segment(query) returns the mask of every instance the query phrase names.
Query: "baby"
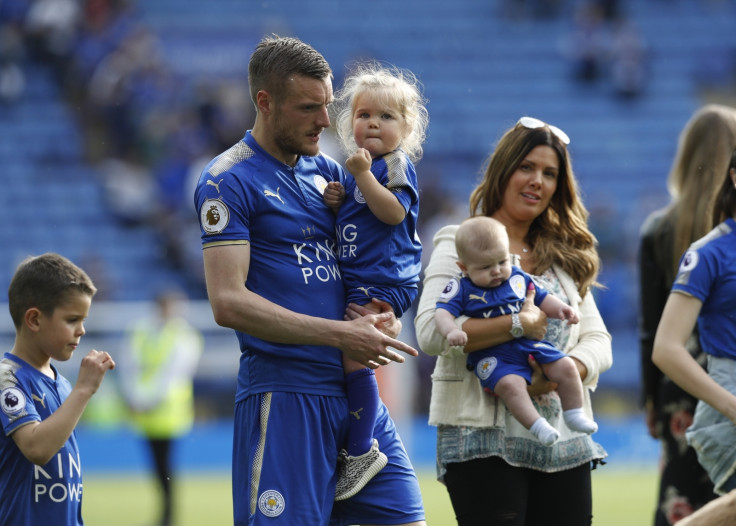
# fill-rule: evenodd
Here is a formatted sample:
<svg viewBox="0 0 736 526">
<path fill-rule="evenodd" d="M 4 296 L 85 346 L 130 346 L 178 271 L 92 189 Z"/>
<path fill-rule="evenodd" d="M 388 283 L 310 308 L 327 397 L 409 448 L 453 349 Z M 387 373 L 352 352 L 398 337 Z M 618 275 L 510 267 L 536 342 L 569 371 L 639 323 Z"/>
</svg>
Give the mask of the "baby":
<svg viewBox="0 0 736 526">
<path fill-rule="evenodd" d="M 468 353 L 468 365 L 472 367 L 484 387 L 500 396 L 515 418 L 545 445 L 552 445 L 559 437 L 557 430 L 537 411 L 527 391 L 532 371 L 528 361 L 529 354 L 538 362 L 547 378 L 558 384 L 558 393 L 562 403 L 564 420 L 571 430 L 589 434 L 597 431 L 598 425 L 584 414 L 583 407 L 583 388 L 577 367 L 572 359 L 548 342 L 524 338 L 518 314 L 525 299 L 527 289 L 534 287 L 531 277 L 518 267 L 511 265 L 508 236 L 503 224 L 489 217 L 477 216 L 464 221 L 457 230 L 455 242 L 459 260 L 457 264 L 464 274 L 461 278 L 453 278 L 445 288 L 436 305 L 435 319 L 438 329 L 451 346 L 464 346 L 467 342 L 467 334 L 455 325 L 455 318 L 461 315 L 484 318 L 512 314 L 512 340 L 493 347 Z M 569 323 L 579 323 L 578 313 L 571 307 L 538 286 L 534 302 L 548 317 L 565 320 Z"/>
</svg>

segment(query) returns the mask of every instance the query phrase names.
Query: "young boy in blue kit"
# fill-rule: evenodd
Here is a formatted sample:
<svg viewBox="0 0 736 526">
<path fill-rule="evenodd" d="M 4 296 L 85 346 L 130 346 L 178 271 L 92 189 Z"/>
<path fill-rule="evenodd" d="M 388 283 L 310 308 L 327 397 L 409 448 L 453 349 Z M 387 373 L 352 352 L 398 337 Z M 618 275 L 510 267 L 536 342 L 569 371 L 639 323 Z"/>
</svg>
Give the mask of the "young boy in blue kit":
<svg viewBox="0 0 736 526">
<path fill-rule="evenodd" d="M 8 289 L 9 310 L 16 329 L 15 345 L 0 361 L 0 420 L 4 432 L 0 436 L 0 523 L 12 517 L 12 524 L 29 525 L 82 526 L 82 480 L 80 458 L 74 429 L 91 397 L 98 389 L 107 371 L 115 368 L 115 363 L 108 353 L 92 350 L 82 359 L 75 387 L 60 374 L 50 360 L 68 361 L 85 333 L 83 322 L 87 317 L 96 288 L 86 273 L 63 256 L 50 253 L 25 259 L 17 269 Z"/>
<path fill-rule="evenodd" d="M 371 303 L 374 298 L 389 304 L 398 319 L 410 307 L 417 294 L 421 261 L 421 245 L 416 229 L 419 206 L 417 179 L 414 163 L 421 158 L 428 117 L 417 79 L 411 72 L 373 62 L 357 65 L 335 97 L 340 111 L 336 121 L 336 128 L 344 151 L 349 155 L 345 165 L 351 175 L 344 187 L 338 182 L 330 182 L 324 190 L 325 203 L 337 213 L 338 253 L 341 273 L 346 287 L 347 303 L 355 303 L 379 313 L 378 303 Z M 379 404 L 379 391 L 373 370 L 343 356 L 351 418 L 347 447 L 341 454 L 335 501 L 340 501 L 355 495 L 388 462 L 372 435 Z"/>
<path fill-rule="evenodd" d="M 458 254 L 458 266 L 464 274 L 462 278 L 453 278 L 445 288 L 436 305 L 435 319 L 438 329 L 451 346 L 464 346 L 467 342 L 467 334 L 456 325 L 455 318 L 461 315 L 473 317 L 491 317 L 519 312 L 526 298 L 527 288 L 533 286 L 531 277 L 520 268 L 512 265 L 509 250 L 509 240 L 505 227 L 497 220 L 484 216 L 475 216 L 463 222 L 457 231 L 455 241 Z M 474 370 L 484 388 L 500 396 L 513 415 L 543 444 L 550 446 L 559 438 L 559 433 L 536 409 L 527 391 L 527 384 L 531 383 L 531 368 L 528 363 L 529 354 L 534 357 L 549 380 L 557 383 L 565 422 L 571 430 L 589 434 L 595 432 L 599 426 L 583 412 L 583 388 L 579 373 L 571 358 L 547 341 L 536 341 L 524 338 L 522 326 L 514 320 L 511 341 L 468 354 L 468 367 Z M 549 317 L 579 323 L 578 313 L 570 306 L 540 287 L 536 287 L 535 304 Z"/>
</svg>

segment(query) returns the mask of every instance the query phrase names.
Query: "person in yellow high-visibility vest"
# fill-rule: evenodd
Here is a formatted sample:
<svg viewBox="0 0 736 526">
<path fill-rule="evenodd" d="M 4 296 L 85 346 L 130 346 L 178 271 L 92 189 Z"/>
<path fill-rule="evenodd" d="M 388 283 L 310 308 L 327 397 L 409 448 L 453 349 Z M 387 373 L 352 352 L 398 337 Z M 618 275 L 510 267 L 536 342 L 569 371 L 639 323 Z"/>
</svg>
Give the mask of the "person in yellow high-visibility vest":
<svg viewBox="0 0 736 526">
<path fill-rule="evenodd" d="M 203 350 L 203 338 L 200 332 L 189 324 L 181 314 L 181 307 L 185 306 L 185 299 L 179 292 L 167 291 L 156 297 L 157 315 L 133 322 L 127 330 L 126 349 L 121 360 L 120 375 L 122 394 L 131 412 L 132 423 L 148 442 L 157 480 L 162 492 L 162 501 L 160 526 L 172 525 L 173 500 L 171 452 L 173 441 L 191 431 L 194 419 L 193 379 L 199 359 Z"/>
</svg>

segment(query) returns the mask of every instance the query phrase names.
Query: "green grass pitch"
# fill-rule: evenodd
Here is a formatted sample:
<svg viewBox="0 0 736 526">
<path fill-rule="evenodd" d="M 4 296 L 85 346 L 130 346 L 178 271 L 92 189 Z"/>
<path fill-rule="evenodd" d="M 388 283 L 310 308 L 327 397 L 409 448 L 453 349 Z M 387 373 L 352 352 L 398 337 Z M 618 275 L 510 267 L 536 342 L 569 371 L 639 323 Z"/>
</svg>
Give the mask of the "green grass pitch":
<svg viewBox="0 0 736 526">
<path fill-rule="evenodd" d="M 155 523 L 157 501 L 156 488 L 148 477 L 138 474 L 95 473 L 85 474 L 84 485 L 83 518 L 89 526 L 145 526 Z M 624 470 L 603 467 L 593 471 L 594 526 L 648 526 L 651 522 L 657 487 L 657 472 L 651 468 Z M 186 473 L 177 486 L 177 517 L 179 526 L 224 526 L 232 524 L 231 498 L 229 473 Z M 420 482 L 424 499 L 428 526 L 450 526 L 454 524 L 454 516 L 445 488 L 434 479 L 434 472 L 425 470 L 420 472 Z"/>
</svg>

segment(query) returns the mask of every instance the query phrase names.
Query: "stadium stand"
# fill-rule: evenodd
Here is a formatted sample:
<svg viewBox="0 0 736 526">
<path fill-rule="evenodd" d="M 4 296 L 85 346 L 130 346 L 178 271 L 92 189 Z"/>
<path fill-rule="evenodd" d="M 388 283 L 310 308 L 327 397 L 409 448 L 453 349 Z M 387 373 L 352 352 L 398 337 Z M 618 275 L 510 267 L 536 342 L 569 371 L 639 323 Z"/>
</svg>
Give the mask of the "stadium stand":
<svg viewBox="0 0 736 526">
<path fill-rule="evenodd" d="M 582 84 L 571 76 L 571 61 L 565 47 L 573 33 L 576 11 L 584 2 L 559 2 L 560 12 L 546 17 L 511 17 L 504 13 L 505 1 L 443 0 L 362 3 L 321 0 L 306 3 L 295 0 L 253 3 L 236 0 L 162 0 L 135 2 L 88 2 L 121 6 L 121 23 L 111 24 L 108 38 L 86 39 L 83 64 L 90 69 L 141 26 L 153 41 L 167 78 L 161 82 L 172 91 L 163 94 L 151 83 L 139 85 L 131 112 L 137 117 L 132 129 L 149 133 L 147 116 L 190 111 L 206 125 L 205 109 L 227 116 L 227 106 L 222 100 L 201 102 L 202 87 L 240 86 L 241 92 L 227 91 L 242 103 L 249 53 L 264 33 L 293 34 L 314 45 L 332 63 L 339 86 L 346 64 L 359 57 L 381 59 L 412 70 L 422 79 L 429 102 L 430 126 L 424 159 L 418 164 L 420 183 L 442 188 L 448 198 L 464 203 L 481 164 L 501 131 L 527 113 L 563 128 L 572 138 L 571 153 L 602 249 L 604 270 L 601 279 L 610 288 L 598 294 L 599 304 L 614 336 L 615 369 L 605 379 L 615 386 L 631 386 L 638 383 L 635 317 L 636 279 L 634 261 L 638 227 L 647 213 L 667 201 L 665 182 L 680 130 L 695 108 L 714 94 L 733 93 L 736 13 L 733 1 L 619 1 L 620 10 L 637 29 L 646 47 L 646 81 L 639 96 L 625 99 L 616 96 L 607 72 L 594 83 Z M 27 88 L 18 99 L 0 104 L 0 202 L 10 217 L 10 224 L 0 231 L 0 286 L 6 289 L 14 267 L 25 255 L 54 249 L 81 263 L 99 264 L 100 281 L 110 285 L 105 298 L 115 301 L 150 299 L 156 283 L 169 280 L 184 285 L 194 298 L 205 298 L 197 263 L 196 219 L 186 198 L 172 214 L 174 224 L 188 224 L 187 238 L 167 239 L 157 220 L 122 221 L 113 215 L 99 160 L 90 157 L 83 98 L 71 96 L 52 66 L 28 53 L 22 63 Z M 187 197 L 186 180 L 201 158 L 168 157 L 163 147 L 143 159 L 155 178 L 166 162 L 176 191 Z M 244 114 L 217 137 L 197 142 L 198 127 L 187 137 L 203 157 L 242 134 Z M 0 27 L 22 23 L 23 12 L 14 12 L 5 2 L 0 9 Z M 172 260 L 171 244 L 188 245 L 181 262 Z"/>
</svg>

